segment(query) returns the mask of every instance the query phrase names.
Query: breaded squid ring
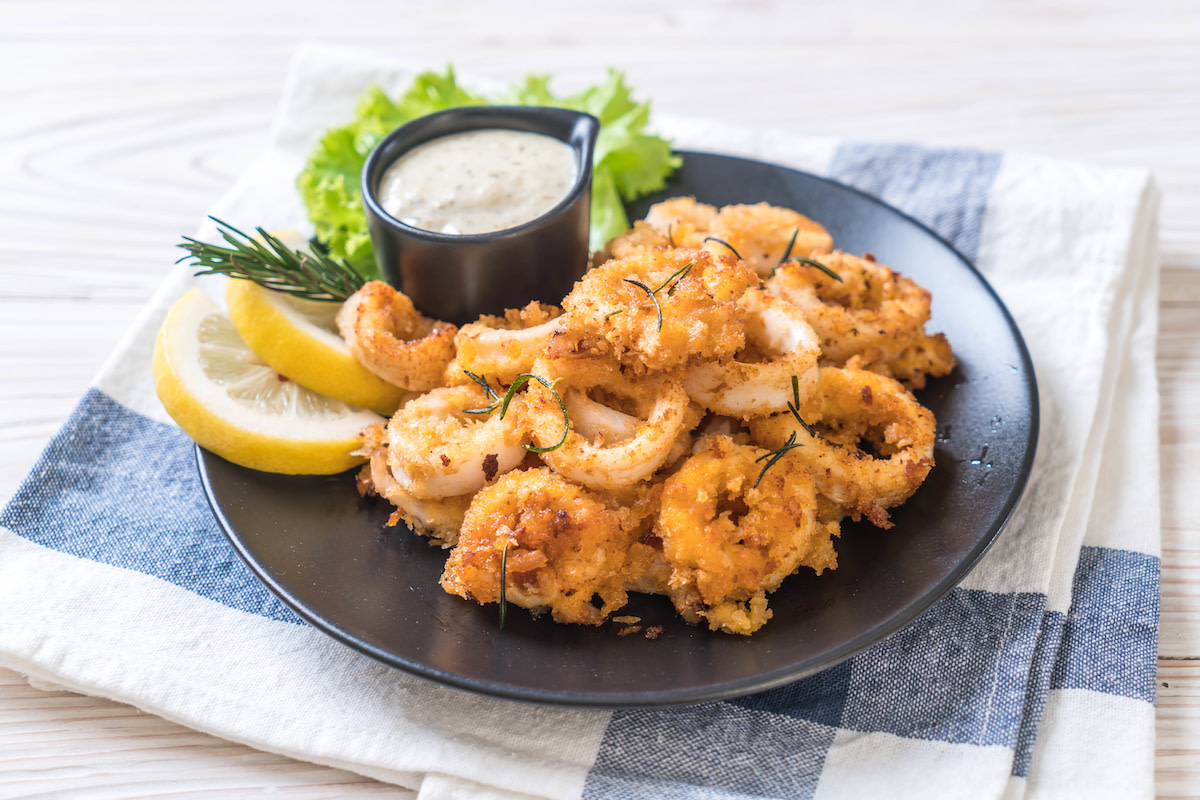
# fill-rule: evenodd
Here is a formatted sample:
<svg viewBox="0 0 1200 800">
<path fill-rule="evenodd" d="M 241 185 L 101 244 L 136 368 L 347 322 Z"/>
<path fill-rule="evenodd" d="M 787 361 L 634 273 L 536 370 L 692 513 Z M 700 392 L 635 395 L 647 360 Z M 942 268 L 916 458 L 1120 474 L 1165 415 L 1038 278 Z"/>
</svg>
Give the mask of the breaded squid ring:
<svg viewBox="0 0 1200 800">
<path fill-rule="evenodd" d="M 833 238 L 821 224 L 793 210 L 759 203 L 752 205 L 732 205 L 723 207 L 713 221 L 704 246 L 715 254 L 733 251 L 762 277 L 768 276 L 784 257 L 807 257 L 816 252 L 825 252 L 833 248 Z"/>
<path fill-rule="evenodd" d="M 627 602 L 625 567 L 626 553 L 634 539 L 627 512 L 545 468 L 511 472 L 476 494 L 466 513 L 457 546 L 450 553 L 440 583 L 447 592 L 482 604 L 500 602 L 501 567 L 504 563 L 504 601 L 536 611 L 549 609 L 556 622 L 598 625 Z M 592 601 L 599 596 L 599 607 Z"/>
<path fill-rule="evenodd" d="M 388 423 L 389 467 L 403 490 L 419 499 L 437 499 L 467 494 L 478 490 L 498 476 L 518 466 L 524 460 L 526 435 L 518 415 L 506 414 L 502 417 L 498 408 L 486 413 L 467 413 L 488 408 L 495 402 L 480 385 L 473 383 L 450 387 L 439 387 L 411 400 L 396 413 Z"/>
<path fill-rule="evenodd" d="M 925 388 L 928 377 L 943 377 L 951 372 L 957 363 L 950 345 L 944 334 L 937 333 L 932 335 L 924 334 L 897 356 L 883 363 L 885 372 L 914 390 Z M 875 370 L 875 364 L 870 367 Z"/>
<path fill-rule="evenodd" d="M 470 494 L 433 500 L 416 498 L 406 491 L 395 478 L 388 464 L 387 434 L 384 425 L 368 426 L 361 434 L 365 445 L 356 453 L 369 459 L 360 472 L 357 481 L 360 494 L 381 496 L 397 508 L 387 522 L 389 526 L 403 522 L 415 532 L 425 536 L 445 547 L 449 547 L 456 543 L 466 510 L 471 500 Z"/>
<path fill-rule="evenodd" d="M 561 309 L 534 301 L 521 310 L 509 310 L 504 317 L 485 317 L 460 327 L 455 337 L 456 356 L 447 368 L 447 383 L 458 383 L 465 379 L 464 370 L 509 384 L 520 374 L 529 371 L 536 359 L 542 355 L 558 327 Z"/>
<path fill-rule="evenodd" d="M 744 324 L 747 350 L 730 360 L 703 363 L 691 368 L 683 384 L 691 398 L 717 413 L 745 419 L 784 410 L 797 388 L 804 397 L 815 386 L 820 349 L 816 335 L 799 310 L 790 304 L 759 289 L 752 289 L 745 293 L 738 304 L 745 310 Z"/>
<path fill-rule="evenodd" d="M 867 362 L 885 361 L 894 358 L 919 339 L 930 316 L 931 294 L 915 282 L 872 260 L 836 251 L 831 253 L 815 254 L 811 257 L 838 276 L 839 280 L 808 264 L 792 262 L 781 265 L 766 282 L 768 291 L 800 308 L 819 337 L 824 359 L 837 365 L 844 364 L 851 356 L 860 355 Z"/>
<path fill-rule="evenodd" d="M 590 438 L 570 424 L 560 446 L 554 447 L 562 438 L 564 420 L 561 408 L 549 390 L 537 383 L 530 382 L 531 389 L 521 396 L 522 413 L 527 417 L 531 436 L 538 447 L 555 448 L 542 454 L 542 459 L 558 472 L 572 480 L 594 489 L 611 489 L 628 486 L 648 478 L 669 459 L 685 424 L 695 425 L 699 418 L 689 411 L 688 395 L 678 383 L 661 374 L 645 376 L 636 381 L 626 377 L 615 363 L 591 359 L 572 360 L 539 360 L 532 371 L 555 385 L 559 395 L 572 390 L 586 394 L 591 390 L 600 390 L 628 403 L 637 416 L 634 432 L 627 438 L 616 441 L 603 434 Z"/>
<path fill-rule="evenodd" d="M 650 207 L 644 221 L 668 239 L 669 246 L 703 249 L 703 237 L 712 229 L 719 210 L 714 206 L 697 202 L 695 198 L 685 196 L 666 199 Z"/>
<path fill-rule="evenodd" d="M 661 232 L 644 220 L 636 220 L 629 229 L 614 237 L 599 251 L 593 254 L 590 263 L 594 267 L 613 259 L 625 258 L 640 250 L 671 247 L 675 246 L 667 235 Z"/>
<path fill-rule="evenodd" d="M 836 554 L 832 542 L 838 526 L 817 521 L 817 495 L 812 476 L 793 459 L 784 457 L 764 473 L 762 459 L 770 453 L 759 448 L 737 444 L 728 436 L 712 436 L 699 443 L 698 452 L 686 460 L 664 483 L 657 529 L 670 570 L 669 594 L 680 613 L 693 621 L 702 617 L 712 629 L 747 635 L 758 629 L 772 616 L 765 596 L 803 565 L 819 573 L 836 567 Z"/>
<path fill-rule="evenodd" d="M 639 372 L 672 370 L 701 361 L 727 357 L 745 344 L 738 300 L 747 289 L 761 283 L 753 271 L 730 256 L 716 259 L 703 250 L 669 249 L 636 250 L 624 258 L 611 260 L 588 271 L 564 299 L 563 333 L 550 345 L 551 358 L 610 357 Z"/>
<path fill-rule="evenodd" d="M 569 388 L 562 396 L 572 428 L 585 438 L 598 444 L 628 440 L 637 434 L 639 422 L 637 417 L 591 399 L 583 392 Z M 669 454 L 659 468 L 669 467 L 692 449 L 692 431 L 704 416 L 706 410 L 698 403 L 690 403 L 684 423 Z"/>
<path fill-rule="evenodd" d="M 382 379 L 411 391 L 425 391 L 441 384 L 444 370 L 454 356 L 454 339 L 456 327 L 448 323 L 431 320 L 421 315 L 406 295 L 383 281 L 370 281 L 345 301 L 336 318 L 339 330 L 350 351 L 363 366 Z"/>
<path fill-rule="evenodd" d="M 863 515 L 880 528 L 892 527 L 886 510 L 904 502 L 916 491 L 932 468 L 936 423 L 933 414 L 919 403 L 897 380 L 865 370 L 821 367 L 817 388 L 800 410 L 800 416 L 813 431 L 801 425 L 789 412 L 750 421 L 752 436 L 759 445 L 773 450 L 784 446 L 794 433 L 796 447 L 788 451 L 814 474 L 820 492 L 856 519 Z"/>
</svg>

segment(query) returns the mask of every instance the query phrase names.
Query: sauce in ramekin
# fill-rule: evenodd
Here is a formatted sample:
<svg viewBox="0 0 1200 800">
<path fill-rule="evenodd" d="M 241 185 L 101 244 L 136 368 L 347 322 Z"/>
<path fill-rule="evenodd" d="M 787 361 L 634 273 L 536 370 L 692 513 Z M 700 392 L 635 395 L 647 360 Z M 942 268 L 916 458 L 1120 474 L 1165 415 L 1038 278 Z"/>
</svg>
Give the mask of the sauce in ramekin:
<svg viewBox="0 0 1200 800">
<path fill-rule="evenodd" d="M 526 223 L 550 211 L 569 193 L 578 175 L 575 148 L 556 138 L 540 134 L 504 129 L 484 129 L 439 137 L 411 149 L 387 168 L 379 182 L 378 197 L 385 212 L 411 227 L 447 234 L 477 234 L 507 229 Z"/>
</svg>

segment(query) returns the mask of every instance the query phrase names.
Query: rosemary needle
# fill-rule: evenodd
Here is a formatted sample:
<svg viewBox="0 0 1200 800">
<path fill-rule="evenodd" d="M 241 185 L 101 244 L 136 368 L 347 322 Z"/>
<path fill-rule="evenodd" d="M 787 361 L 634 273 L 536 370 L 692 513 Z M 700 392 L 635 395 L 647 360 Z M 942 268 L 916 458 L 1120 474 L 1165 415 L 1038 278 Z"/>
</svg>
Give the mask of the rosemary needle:
<svg viewBox="0 0 1200 800">
<path fill-rule="evenodd" d="M 717 242 L 730 250 L 739 261 L 743 261 L 744 260 L 736 249 L 728 242 L 722 239 L 712 236 L 708 236 L 703 239 L 704 244 L 710 241 Z"/>
<path fill-rule="evenodd" d="M 563 433 L 558 442 L 551 446 L 542 448 L 526 444 L 525 449 L 535 453 L 550 452 L 564 445 L 569 429 L 569 418 L 567 409 L 553 382 L 541 376 L 530 373 L 523 373 L 517 376 L 502 398 L 494 391 L 486 377 L 467 370 L 463 372 L 474 382 L 484 388 L 490 404 L 483 407 L 463 409 L 462 413 L 477 415 L 489 414 L 500 409 L 500 419 L 503 419 L 517 391 L 530 380 L 537 381 L 550 391 L 557 402 L 563 415 Z"/>
<path fill-rule="evenodd" d="M 506 589 L 507 557 L 509 543 L 506 539 L 501 555 L 500 574 L 499 624 L 499 628 L 503 629 L 505 624 L 507 607 Z"/>
</svg>

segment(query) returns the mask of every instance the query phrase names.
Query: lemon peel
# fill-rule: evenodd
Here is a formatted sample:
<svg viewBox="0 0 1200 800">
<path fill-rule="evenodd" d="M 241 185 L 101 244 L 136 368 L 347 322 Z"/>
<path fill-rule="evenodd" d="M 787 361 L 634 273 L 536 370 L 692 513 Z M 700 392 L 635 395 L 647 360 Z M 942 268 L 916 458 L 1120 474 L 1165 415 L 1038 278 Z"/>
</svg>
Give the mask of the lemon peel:
<svg viewBox="0 0 1200 800">
<path fill-rule="evenodd" d="M 335 319 L 340 303 L 308 300 L 273 291 L 247 280 L 231 279 L 227 284 L 225 297 L 231 321 L 249 347 L 278 372 L 323 395 L 387 415 L 392 414 L 409 395 L 406 390 L 388 383 L 369 371 L 356 360 L 337 332 Z"/>
<path fill-rule="evenodd" d="M 361 445 L 357 434 L 366 426 L 384 421 L 376 414 L 321 395 L 278 373 L 245 344 L 227 315 L 200 289 L 192 289 L 171 308 L 157 334 L 152 364 L 155 387 L 166 411 L 197 444 L 236 464 L 263 471 L 290 474 L 337 474 L 365 461 L 352 453 Z"/>
</svg>

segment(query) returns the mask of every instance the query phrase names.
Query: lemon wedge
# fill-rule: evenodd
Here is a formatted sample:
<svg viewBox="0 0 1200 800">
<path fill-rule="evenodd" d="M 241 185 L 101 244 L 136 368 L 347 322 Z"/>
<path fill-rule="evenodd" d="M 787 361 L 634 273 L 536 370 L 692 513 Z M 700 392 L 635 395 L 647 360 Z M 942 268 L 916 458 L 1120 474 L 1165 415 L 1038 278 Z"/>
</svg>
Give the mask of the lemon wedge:
<svg viewBox="0 0 1200 800">
<path fill-rule="evenodd" d="M 384 420 L 376 414 L 321 395 L 284 376 L 263 361 L 244 342 L 225 313 L 199 289 L 192 289 L 172 307 L 158 333 L 153 358 L 153 374 L 157 393 L 168 413 L 199 445 L 233 462 L 256 470 L 292 474 L 331 474 L 344 471 L 364 461 L 351 453 L 359 446 L 358 433 L 366 426 Z"/>
<path fill-rule="evenodd" d="M 307 300 L 267 289 L 249 280 L 232 279 L 227 283 L 226 302 L 232 323 L 249 347 L 278 372 L 321 394 L 389 416 L 409 394 L 406 390 L 383 381 L 360 364 L 351 353 L 338 332 L 335 319 L 341 303 Z M 285 234 L 275 234 L 294 249 L 297 243 Z"/>
</svg>

